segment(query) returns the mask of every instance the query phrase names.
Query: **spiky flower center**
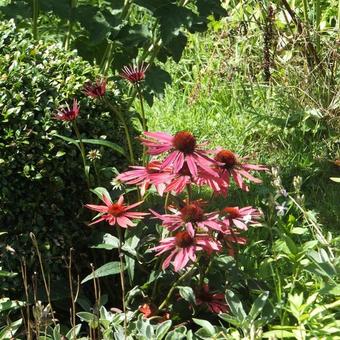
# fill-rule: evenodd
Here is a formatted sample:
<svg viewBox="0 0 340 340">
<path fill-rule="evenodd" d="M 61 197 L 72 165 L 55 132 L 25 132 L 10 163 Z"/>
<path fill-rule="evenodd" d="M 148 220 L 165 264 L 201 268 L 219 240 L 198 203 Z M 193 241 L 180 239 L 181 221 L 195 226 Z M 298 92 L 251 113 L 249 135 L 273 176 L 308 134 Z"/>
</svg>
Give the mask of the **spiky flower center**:
<svg viewBox="0 0 340 340">
<path fill-rule="evenodd" d="M 185 131 L 181 131 L 176 133 L 173 139 L 173 144 L 174 148 L 186 154 L 191 154 L 195 151 L 196 143 L 196 138 L 189 132 Z"/>
<path fill-rule="evenodd" d="M 216 154 L 215 159 L 218 162 L 223 164 L 223 167 L 230 170 L 230 169 L 234 168 L 237 163 L 237 159 L 234 153 L 229 150 L 221 150 Z"/>
<path fill-rule="evenodd" d="M 180 210 L 180 211 L 182 218 L 184 222 L 191 222 L 193 223 L 202 221 L 204 217 L 204 212 L 202 208 L 201 208 L 196 204 L 189 204 L 185 206 Z"/>
<path fill-rule="evenodd" d="M 117 217 L 124 213 L 125 209 L 124 205 L 115 203 L 113 203 L 108 209 L 108 213 L 116 217 Z"/>
<path fill-rule="evenodd" d="M 240 216 L 239 211 L 240 210 L 236 207 L 227 207 L 222 210 L 222 215 L 229 218 L 236 218 Z"/>
<path fill-rule="evenodd" d="M 179 248 L 184 248 L 192 246 L 194 243 L 194 238 L 191 237 L 187 231 L 181 231 L 176 234 L 175 239 L 176 246 L 181 247 Z"/>
</svg>

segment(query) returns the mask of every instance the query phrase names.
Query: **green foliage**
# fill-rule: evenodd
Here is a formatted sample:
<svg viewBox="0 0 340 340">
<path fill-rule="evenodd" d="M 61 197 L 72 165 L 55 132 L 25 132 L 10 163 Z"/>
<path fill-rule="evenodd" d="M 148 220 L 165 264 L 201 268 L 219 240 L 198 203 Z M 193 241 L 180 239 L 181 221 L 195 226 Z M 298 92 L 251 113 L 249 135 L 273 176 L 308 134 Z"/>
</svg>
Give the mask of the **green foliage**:
<svg viewBox="0 0 340 340">
<path fill-rule="evenodd" d="M 120 69 L 137 58 L 147 59 L 153 62 L 155 58 L 165 62 L 169 56 L 178 62 L 186 45 L 186 29 L 192 32 L 206 30 L 209 16 L 213 16 L 217 19 L 226 13 L 220 2 L 215 0 L 194 0 L 189 6 L 182 2 L 168 0 L 158 1 L 141 0 L 135 1 L 98 1 L 93 2 L 57 0 L 43 1 L 13 0 L 1 5 L 0 10 L 6 18 L 14 18 L 23 25 L 31 26 L 36 39 L 39 35 L 57 39 L 62 39 L 65 47 L 76 47 L 80 55 L 91 62 L 95 61 L 101 68 L 102 73 L 107 73 L 111 65 L 115 71 Z M 148 89 L 150 104 L 154 94 L 159 92 L 169 80 L 169 74 L 163 70 L 156 68 L 152 71 L 159 73 L 160 78 L 157 84 L 151 83 L 157 86 Z M 44 18 L 38 17 L 39 13 L 50 17 L 52 25 L 40 25 Z M 22 18 L 29 18 L 32 17 L 32 21 L 23 21 Z M 140 18 L 144 19 L 142 24 Z"/>
<path fill-rule="evenodd" d="M 66 275 L 65 264 L 62 258 L 72 246 L 80 249 L 86 244 L 87 232 L 83 224 L 85 216 L 78 217 L 82 212 L 82 206 L 90 198 L 84 189 L 85 182 L 81 165 L 80 151 L 72 144 L 76 141 L 70 127 L 51 118 L 60 106 L 77 96 L 80 100 L 80 115 L 78 123 L 87 151 L 93 148 L 100 150 L 102 158 L 95 163 L 99 170 L 103 161 L 107 168 L 102 171 L 100 177 L 104 184 L 108 184 L 112 176 L 112 170 L 109 166 L 125 167 L 125 161 L 122 141 L 124 135 L 116 117 L 109 113 L 104 104 L 95 105 L 82 94 L 83 84 L 89 79 L 93 79 L 99 74 L 97 70 L 71 52 L 66 52 L 57 44 L 35 42 L 27 31 L 17 29 L 12 21 L 3 21 L 0 26 L 1 35 L 0 40 L 0 109 L 1 113 L 0 154 L 0 225 L 7 230 L 6 243 L 12 246 L 13 251 L 5 251 L 2 259 L 8 271 L 20 272 L 19 259 L 25 258 L 30 271 L 36 270 L 36 261 L 32 253 L 32 245 L 28 234 L 33 231 L 37 236 L 38 242 L 49 270 L 54 275 Z M 16 284 L 12 283 L 1 284 L 2 291 L 14 289 Z M 94 164 L 91 162 L 90 176 L 94 175 Z M 119 103 L 119 98 L 112 97 L 112 101 Z M 57 136 L 66 136 L 67 143 Z"/>
</svg>

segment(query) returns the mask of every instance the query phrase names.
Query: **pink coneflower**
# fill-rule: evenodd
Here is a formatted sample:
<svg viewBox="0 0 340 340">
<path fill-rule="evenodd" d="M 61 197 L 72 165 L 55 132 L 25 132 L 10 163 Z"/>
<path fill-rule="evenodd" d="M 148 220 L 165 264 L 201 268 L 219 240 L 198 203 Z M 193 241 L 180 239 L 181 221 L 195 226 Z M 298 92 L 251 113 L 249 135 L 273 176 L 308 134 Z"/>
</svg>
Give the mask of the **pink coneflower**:
<svg viewBox="0 0 340 340">
<path fill-rule="evenodd" d="M 83 91 L 85 95 L 94 98 L 102 97 L 105 95 L 106 91 L 106 80 L 104 79 L 97 79 L 95 83 L 89 82 L 84 85 L 84 89 Z"/>
<path fill-rule="evenodd" d="M 229 183 L 231 175 L 237 184 L 242 190 L 249 191 L 248 186 L 244 183 L 243 178 L 245 178 L 255 183 L 259 183 L 263 182 L 260 179 L 256 178 L 248 172 L 252 170 L 263 171 L 269 169 L 261 165 L 256 165 L 245 163 L 241 163 L 242 160 L 238 158 L 238 156 L 229 150 L 218 150 L 215 156 L 215 160 L 218 164 L 218 171 L 223 179 L 228 183 Z"/>
<path fill-rule="evenodd" d="M 226 191 L 225 182 L 219 177 L 214 177 L 210 174 L 199 168 L 197 172 L 197 177 L 192 176 L 186 162 L 182 167 L 177 173 L 175 172 L 169 173 L 166 179 L 166 174 L 163 179 L 165 184 L 167 183 L 166 187 L 165 192 L 173 192 L 177 195 L 184 191 L 187 185 L 193 184 L 199 186 L 208 185 L 215 192 L 221 193 L 222 191 Z M 215 176 L 218 176 L 217 172 Z"/>
<path fill-rule="evenodd" d="M 162 265 L 162 269 L 165 270 L 170 264 L 173 260 L 174 269 L 176 272 L 180 270 L 185 267 L 190 260 L 194 262 L 196 259 L 196 252 L 203 250 L 210 254 L 214 251 L 219 251 L 221 247 L 218 241 L 216 241 L 207 235 L 201 234 L 197 234 L 196 236 L 192 236 L 186 231 L 179 232 L 173 237 L 166 238 L 160 241 L 160 245 L 153 248 L 151 250 L 157 251 L 157 256 L 166 252 L 171 251 L 167 258 L 165 260 Z"/>
<path fill-rule="evenodd" d="M 103 221 L 107 221 L 111 225 L 118 225 L 123 228 L 135 226 L 131 219 L 142 219 L 145 215 L 149 215 L 148 213 L 138 212 L 130 212 L 131 209 L 138 206 L 144 202 L 142 201 L 138 202 L 131 205 L 124 204 L 124 197 L 125 196 L 121 195 L 116 203 L 113 203 L 109 197 L 103 195 L 102 200 L 106 205 L 98 205 L 86 204 L 85 207 L 91 210 L 99 212 L 100 214 L 99 218 L 90 224 L 91 225 Z"/>
<path fill-rule="evenodd" d="M 142 64 L 138 66 L 139 65 L 131 66 L 133 65 L 128 66 L 124 66 L 120 74 L 120 76 L 124 78 L 133 84 L 137 84 L 145 79 L 145 73 L 147 70 L 149 66 L 142 63 Z"/>
<path fill-rule="evenodd" d="M 146 167 L 140 166 L 130 166 L 131 170 L 124 172 L 117 176 L 118 180 L 127 184 L 131 184 L 135 185 L 140 186 L 141 190 L 141 195 L 143 196 L 148 188 L 152 185 L 155 185 L 156 189 L 160 196 L 162 196 L 166 187 L 166 182 L 168 179 L 168 169 L 160 170 L 161 162 L 157 161 L 151 161 Z"/>
<path fill-rule="evenodd" d="M 237 207 L 227 207 L 221 210 L 220 215 L 221 222 L 223 226 L 222 225 L 221 232 L 228 231 L 230 228 L 235 227 L 242 230 L 247 230 L 249 224 L 253 224 L 257 223 L 259 218 L 261 217 L 261 213 L 256 209 L 250 206 L 241 208 Z"/>
<path fill-rule="evenodd" d="M 72 121 L 76 119 L 79 114 L 79 110 L 80 110 L 77 100 L 78 99 L 73 99 L 73 105 L 71 109 L 67 103 L 66 102 L 66 107 L 59 109 L 55 115 L 53 117 L 58 120 L 67 121 Z"/>
<path fill-rule="evenodd" d="M 217 238 L 220 241 L 224 244 L 227 250 L 229 256 L 235 256 L 236 250 L 235 252 L 234 244 L 244 245 L 247 243 L 247 239 L 244 237 L 239 236 L 239 232 L 236 231 L 230 228 L 231 229 L 226 229 L 219 234 Z"/>
<path fill-rule="evenodd" d="M 187 204 L 179 210 L 171 207 L 167 209 L 175 214 L 166 214 L 162 215 L 150 209 L 150 210 L 158 219 L 162 220 L 162 224 L 171 231 L 178 230 L 181 226 L 185 226 L 186 229 L 192 237 L 195 233 L 195 228 L 204 230 L 209 229 L 220 231 L 221 227 L 220 221 L 218 219 L 218 213 L 214 212 L 210 213 L 204 213 L 200 203 L 196 201 Z"/>
<path fill-rule="evenodd" d="M 181 131 L 172 136 L 163 132 L 144 132 L 144 135 L 148 138 L 141 138 L 142 143 L 148 148 L 148 153 L 151 155 L 158 155 L 167 152 L 171 153 L 162 161 L 162 169 L 169 166 L 173 167 L 173 171 L 176 173 L 181 170 L 184 164 L 187 164 L 191 175 L 196 177 L 198 173 L 198 168 L 200 168 L 216 177 L 215 172 L 209 167 L 215 162 L 207 156 L 207 152 L 201 148 L 203 144 L 200 145 L 196 143 L 196 139 L 189 131 Z"/>
<path fill-rule="evenodd" d="M 228 311 L 228 306 L 225 300 L 225 298 L 224 294 L 220 293 L 210 293 L 209 287 L 206 283 L 200 289 L 196 291 L 195 296 L 196 294 L 196 304 L 199 305 L 205 305 L 208 309 L 209 310 L 214 313 L 224 313 Z"/>
</svg>

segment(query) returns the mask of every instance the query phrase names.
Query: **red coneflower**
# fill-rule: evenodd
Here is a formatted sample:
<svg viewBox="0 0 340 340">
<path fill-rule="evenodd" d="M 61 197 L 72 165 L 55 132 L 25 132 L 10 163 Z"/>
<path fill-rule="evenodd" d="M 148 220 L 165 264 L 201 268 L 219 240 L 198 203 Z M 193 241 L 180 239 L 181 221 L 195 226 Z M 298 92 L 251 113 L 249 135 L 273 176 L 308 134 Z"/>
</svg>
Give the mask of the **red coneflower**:
<svg viewBox="0 0 340 340">
<path fill-rule="evenodd" d="M 207 284 L 204 284 L 201 288 L 197 290 L 195 294 L 196 296 L 196 305 L 204 305 L 212 312 L 217 314 L 220 313 L 224 313 L 228 311 L 228 306 L 225 300 L 225 298 L 224 294 L 220 293 L 211 293 Z"/>
<path fill-rule="evenodd" d="M 260 179 L 256 178 L 249 173 L 250 170 L 264 171 L 269 169 L 262 165 L 255 165 L 246 163 L 242 163 L 242 159 L 239 158 L 236 154 L 229 150 L 216 150 L 215 160 L 218 164 L 217 170 L 224 181 L 229 184 L 231 175 L 233 177 L 238 187 L 240 187 L 242 190 L 249 191 L 248 186 L 244 183 L 243 178 L 245 178 L 255 183 L 259 183 L 263 182 Z"/>
<path fill-rule="evenodd" d="M 151 161 L 146 167 L 140 166 L 129 166 L 133 170 L 126 171 L 117 176 L 118 180 L 126 183 L 127 184 L 133 184 L 141 187 L 141 195 L 143 196 L 150 185 L 155 185 L 156 189 L 160 196 L 162 196 L 164 192 L 168 178 L 168 169 L 160 170 L 161 162 L 157 161 Z"/>
<path fill-rule="evenodd" d="M 248 224 L 253 224 L 257 223 L 261 215 L 260 211 L 250 206 L 241 208 L 237 207 L 227 207 L 221 210 L 220 215 L 222 225 L 221 232 L 226 231 L 232 227 L 235 227 L 239 229 L 246 230 L 248 229 Z"/>
<path fill-rule="evenodd" d="M 176 174 L 181 170 L 185 163 L 187 164 L 189 171 L 192 176 L 197 177 L 198 173 L 198 167 L 216 177 L 216 173 L 210 167 L 215 161 L 209 158 L 206 151 L 202 149 L 203 144 L 197 144 L 196 139 L 193 134 L 187 131 L 179 131 L 173 136 L 163 132 L 144 132 L 144 135 L 148 138 L 141 138 L 142 143 L 148 148 L 147 152 L 151 155 L 157 155 L 168 152 L 170 153 L 162 162 L 162 168 L 171 166 Z"/>
<path fill-rule="evenodd" d="M 105 95 L 106 91 L 106 80 L 104 79 L 97 79 L 95 83 L 91 82 L 87 82 L 84 86 L 84 90 L 83 91 L 85 95 L 94 98 L 102 97 Z"/>
<path fill-rule="evenodd" d="M 150 210 L 158 219 L 162 220 L 162 225 L 166 227 L 168 230 L 173 231 L 178 229 L 184 225 L 188 233 L 192 236 L 195 234 L 195 227 L 203 230 L 210 229 L 220 231 L 221 225 L 216 212 L 209 213 L 205 213 L 201 206 L 200 202 L 195 201 L 187 204 L 179 210 L 171 207 L 167 208 L 174 214 L 166 214 L 162 215 L 150 209 Z"/>
<path fill-rule="evenodd" d="M 171 251 L 167 258 L 165 260 L 162 265 L 162 269 L 165 270 L 170 264 L 173 260 L 174 269 L 176 272 L 180 270 L 185 267 L 190 260 L 194 262 L 196 259 L 196 252 L 203 250 L 210 254 L 214 251 L 219 251 L 221 247 L 220 243 L 209 236 L 205 234 L 199 234 L 192 236 L 186 231 L 179 232 L 173 237 L 166 238 L 160 241 L 160 245 L 150 249 L 159 252 L 155 255 L 159 256 L 165 252 Z"/>
<path fill-rule="evenodd" d="M 71 109 L 68 104 L 67 102 L 65 106 L 65 107 L 58 110 L 56 114 L 52 117 L 55 119 L 63 121 L 72 121 L 76 119 L 79 114 L 79 110 L 80 110 L 77 100 L 78 99 L 73 99 L 73 105 Z"/>
<path fill-rule="evenodd" d="M 137 84 L 145 79 L 145 73 L 147 70 L 149 66 L 142 63 L 141 65 L 137 65 L 133 66 L 133 65 L 128 66 L 124 66 L 120 74 L 121 77 L 124 78 L 133 84 Z"/>
<path fill-rule="evenodd" d="M 143 201 L 138 202 L 131 205 L 124 205 L 124 197 L 125 196 L 121 195 L 116 203 L 112 202 L 110 197 L 103 195 L 102 200 L 106 205 L 98 205 L 86 204 L 85 207 L 91 210 L 99 212 L 100 214 L 99 218 L 90 224 L 91 225 L 103 221 L 107 221 L 111 225 L 118 225 L 123 228 L 135 226 L 131 219 L 142 219 L 145 215 L 149 215 L 149 213 L 139 212 L 130 212 L 129 210 L 143 203 Z"/>
</svg>

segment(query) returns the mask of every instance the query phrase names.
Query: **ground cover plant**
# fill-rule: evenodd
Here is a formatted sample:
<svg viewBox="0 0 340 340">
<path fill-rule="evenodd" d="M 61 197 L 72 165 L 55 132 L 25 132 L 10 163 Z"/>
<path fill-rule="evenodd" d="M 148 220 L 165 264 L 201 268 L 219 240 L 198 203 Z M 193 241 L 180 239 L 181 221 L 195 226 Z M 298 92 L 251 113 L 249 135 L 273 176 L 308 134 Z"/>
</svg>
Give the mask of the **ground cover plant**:
<svg viewBox="0 0 340 340">
<path fill-rule="evenodd" d="M 219 22 L 212 16 L 205 22 L 209 32 L 199 36 L 188 32 L 189 26 L 181 26 L 188 41 L 180 63 L 169 60 L 162 66 L 172 77 L 173 83 L 165 88 L 164 97 L 150 101 L 148 78 L 158 61 L 145 55 L 141 45 L 137 60 L 121 67 L 99 72 L 71 53 L 68 63 L 83 65 L 67 91 L 49 99 L 45 115 L 48 125 L 45 134 L 51 138 L 56 152 L 66 152 L 64 169 L 68 170 L 66 156 L 72 153 L 73 173 L 65 177 L 78 193 L 66 191 L 60 196 L 73 204 L 65 221 L 53 220 L 62 237 L 69 237 L 68 224 L 81 225 L 82 231 L 61 247 L 50 257 L 48 244 L 55 237 L 47 238 L 38 226 L 33 230 L 28 223 L 18 236 L 24 237 L 32 259 L 23 258 L 23 245 L 14 243 L 11 227 L 2 227 L 0 268 L 3 281 L 0 304 L 1 329 L 0 338 L 81 339 L 334 339 L 340 338 L 338 233 L 339 219 L 338 196 L 339 120 L 337 52 L 333 45 L 337 38 L 339 23 L 336 4 L 320 2 L 229 2 L 224 5 L 228 15 Z M 25 22 L 16 44 L 27 50 L 31 28 L 48 40 L 60 40 L 60 36 L 36 25 L 50 19 L 64 32 L 72 26 L 71 35 L 82 28 L 75 22 L 70 26 L 49 12 L 41 12 L 33 28 Z M 6 199 L 6 213 L 15 216 L 14 210 L 24 219 L 28 215 L 19 199 L 11 200 L 7 188 L 2 194 Z M 2 170 L 20 163 L 4 140 Z M 15 115 L 4 114 L 4 124 L 26 131 L 19 112 Z M 17 76 L 31 70 L 32 57 L 17 57 L 23 64 Z M 197 2 L 197 8 L 189 1 L 176 3 L 196 13 L 205 1 Z M 149 15 L 140 17 L 139 11 L 129 14 L 137 23 L 150 21 Z M 5 53 L 5 71 L 14 63 Z M 15 35 L 15 26 L 11 21 L 8 36 Z M 53 201 L 56 193 L 48 190 L 45 196 Z M 27 190 L 32 197 L 37 196 L 34 185 Z M 62 290 L 52 284 L 61 278 Z M 19 134 L 15 132 L 15 147 L 19 146 Z M 34 115 L 36 125 L 41 124 L 40 116 Z M 54 203 L 62 211 L 65 203 Z M 53 72 L 46 82 L 58 76 Z M 44 112 L 40 105 L 35 112 Z"/>
</svg>

